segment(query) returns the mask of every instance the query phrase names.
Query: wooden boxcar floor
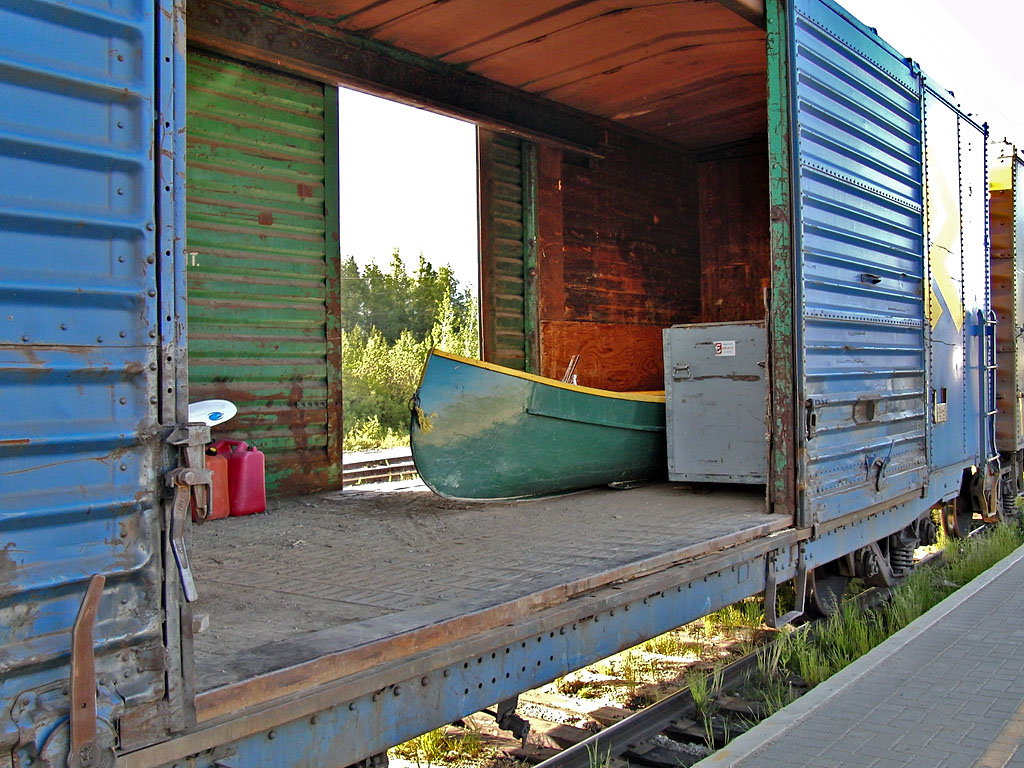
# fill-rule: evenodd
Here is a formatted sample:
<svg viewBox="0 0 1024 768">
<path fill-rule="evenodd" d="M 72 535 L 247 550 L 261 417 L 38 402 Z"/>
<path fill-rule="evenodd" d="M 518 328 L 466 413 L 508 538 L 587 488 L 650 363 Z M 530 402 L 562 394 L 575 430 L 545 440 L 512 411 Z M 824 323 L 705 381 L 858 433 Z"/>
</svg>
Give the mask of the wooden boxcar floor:
<svg viewBox="0 0 1024 768">
<path fill-rule="evenodd" d="M 266 514 L 215 521 L 194 529 L 192 562 L 200 595 L 194 612 L 209 615 L 209 626 L 195 636 L 198 688 L 207 690 L 367 642 L 410 632 L 487 607 L 521 601 L 542 607 L 613 581 L 638 576 L 787 527 L 790 520 L 764 513 L 763 487 L 727 486 L 695 491 L 682 485 L 662 484 L 626 490 L 603 489 L 529 502 L 485 504 L 447 501 L 419 487 L 405 492 L 366 492 L 350 490 L 272 501 Z"/>
</svg>

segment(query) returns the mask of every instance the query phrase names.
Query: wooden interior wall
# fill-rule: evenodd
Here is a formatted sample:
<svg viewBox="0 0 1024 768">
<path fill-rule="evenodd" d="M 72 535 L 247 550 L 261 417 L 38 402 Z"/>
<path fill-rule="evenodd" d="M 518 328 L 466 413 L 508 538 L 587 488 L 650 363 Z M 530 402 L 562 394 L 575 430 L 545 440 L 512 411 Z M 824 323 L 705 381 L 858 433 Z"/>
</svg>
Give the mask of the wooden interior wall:
<svg viewBox="0 0 1024 768">
<path fill-rule="evenodd" d="M 543 146 L 538 151 L 538 313 L 542 375 L 560 378 L 572 354 L 582 355 L 576 371 L 580 384 L 622 391 L 663 388 L 662 329 L 675 323 L 696 321 L 701 312 L 697 166 L 690 157 L 635 138 L 610 133 L 605 136 L 601 157 L 586 157 Z"/>
<path fill-rule="evenodd" d="M 718 322 L 760 320 L 765 316 L 764 291 L 769 283 L 769 205 L 767 143 L 765 139 L 701 156 L 699 168 L 701 278 L 701 322 Z"/>
</svg>

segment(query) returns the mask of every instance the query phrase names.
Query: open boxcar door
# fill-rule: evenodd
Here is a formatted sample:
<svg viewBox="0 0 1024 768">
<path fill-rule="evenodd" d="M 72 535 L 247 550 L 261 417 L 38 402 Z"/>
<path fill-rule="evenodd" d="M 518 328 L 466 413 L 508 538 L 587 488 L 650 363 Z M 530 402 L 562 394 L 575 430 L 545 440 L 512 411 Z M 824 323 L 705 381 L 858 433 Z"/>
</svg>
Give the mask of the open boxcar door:
<svg viewBox="0 0 1024 768">
<path fill-rule="evenodd" d="M 165 480 L 178 452 L 166 442 L 187 411 L 178 391 L 180 286 L 176 281 L 180 147 L 175 118 L 182 105 L 173 88 L 182 37 L 180 10 L 173 2 L 53 3 L 29 0 L 0 8 L 0 104 L 0 370 L 0 710 L 0 762 L 22 765 L 104 764 L 114 751 L 123 752 L 164 739 L 187 724 L 189 696 L 182 664 L 181 578 L 170 539 L 185 532 L 184 517 L 172 524 Z"/>
<path fill-rule="evenodd" d="M 851 512 L 891 504 L 920 490 L 926 481 L 926 366 L 925 361 L 921 83 L 916 69 L 865 28 L 828 0 L 795 0 L 788 9 L 789 80 L 792 151 L 796 326 L 794 330 L 799 400 L 794 403 L 798 476 L 798 522 L 804 526 L 826 523 Z"/>
</svg>

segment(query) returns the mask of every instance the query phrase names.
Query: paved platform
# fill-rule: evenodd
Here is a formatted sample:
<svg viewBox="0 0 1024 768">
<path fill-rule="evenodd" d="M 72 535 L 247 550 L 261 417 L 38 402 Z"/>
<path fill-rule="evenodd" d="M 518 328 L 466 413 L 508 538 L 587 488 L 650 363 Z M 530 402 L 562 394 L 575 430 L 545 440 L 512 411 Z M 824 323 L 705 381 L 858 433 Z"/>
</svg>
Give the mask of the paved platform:
<svg viewBox="0 0 1024 768">
<path fill-rule="evenodd" d="M 994 768 L 1024 765 L 1024 587 L 1024 546 L 856 662 L 697 765 L 702 768 L 780 766 L 849 767 Z"/>
</svg>

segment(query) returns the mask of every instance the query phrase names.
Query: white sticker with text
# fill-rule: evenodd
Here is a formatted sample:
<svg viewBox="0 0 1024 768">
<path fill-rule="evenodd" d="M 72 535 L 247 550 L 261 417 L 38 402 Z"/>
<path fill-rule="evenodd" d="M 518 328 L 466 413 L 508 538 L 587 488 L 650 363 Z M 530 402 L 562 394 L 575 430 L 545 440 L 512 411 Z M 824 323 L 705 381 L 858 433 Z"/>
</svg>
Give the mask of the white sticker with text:
<svg viewBox="0 0 1024 768">
<path fill-rule="evenodd" d="M 736 344 L 735 340 L 728 340 L 726 341 L 713 341 L 715 349 L 715 356 L 736 356 Z"/>
</svg>

